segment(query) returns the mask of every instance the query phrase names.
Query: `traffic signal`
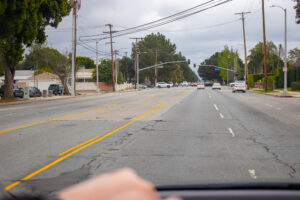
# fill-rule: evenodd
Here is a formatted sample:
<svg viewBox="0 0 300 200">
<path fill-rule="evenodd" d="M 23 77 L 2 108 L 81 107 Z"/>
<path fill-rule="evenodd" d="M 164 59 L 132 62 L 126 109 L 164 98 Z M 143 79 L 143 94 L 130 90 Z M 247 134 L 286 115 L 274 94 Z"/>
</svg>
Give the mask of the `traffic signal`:
<svg viewBox="0 0 300 200">
<path fill-rule="evenodd" d="M 188 59 L 188 64 L 190 64 L 190 59 Z"/>
<path fill-rule="evenodd" d="M 194 64 L 194 68 L 196 68 L 196 64 Z"/>
<path fill-rule="evenodd" d="M 239 72 L 235 72 L 235 75 L 238 76 L 239 74 Z"/>
</svg>

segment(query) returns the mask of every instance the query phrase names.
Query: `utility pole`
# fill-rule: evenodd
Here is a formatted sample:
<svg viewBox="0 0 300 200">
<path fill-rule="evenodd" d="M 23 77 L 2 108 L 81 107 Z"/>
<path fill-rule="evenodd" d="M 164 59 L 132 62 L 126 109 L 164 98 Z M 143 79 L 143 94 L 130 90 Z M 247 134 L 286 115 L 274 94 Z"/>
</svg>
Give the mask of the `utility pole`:
<svg viewBox="0 0 300 200">
<path fill-rule="evenodd" d="M 283 69 L 284 75 L 284 87 L 283 96 L 288 96 L 287 83 L 287 69 L 288 71 L 287 64 L 287 10 L 284 8 L 280 6 L 274 5 L 270 6 L 272 7 L 276 7 L 281 8 L 284 12 L 284 40 L 285 44 L 284 51 L 285 49 L 284 65 Z"/>
<path fill-rule="evenodd" d="M 154 87 L 156 87 L 157 83 L 158 75 L 158 51 L 156 48 L 155 62 L 155 83 Z"/>
<path fill-rule="evenodd" d="M 247 89 L 249 89 L 248 78 L 248 69 L 247 54 L 246 41 L 245 26 L 245 19 L 244 15 L 252 13 L 250 12 L 242 12 L 240 13 L 234 13 L 237 15 L 242 15 L 243 32 L 244 46 L 245 63 L 244 73 L 245 75 L 244 74 L 246 85 L 247 85 Z"/>
<path fill-rule="evenodd" d="M 118 79 L 118 61 L 117 60 L 118 50 L 114 50 L 115 58 L 115 63 L 116 61 L 115 66 L 115 79 L 117 85 Z"/>
<path fill-rule="evenodd" d="M 71 95 L 74 96 L 76 95 L 75 82 L 75 75 L 76 57 L 76 50 L 77 30 L 77 1 L 73 1 L 73 11 L 72 28 L 72 66 L 71 83 L 72 90 L 71 91 Z"/>
<path fill-rule="evenodd" d="M 137 89 L 137 85 L 138 83 L 136 82 L 140 81 L 137 79 L 139 78 L 138 71 L 139 63 L 138 48 L 138 39 L 142 39 L 144 38 L 139 38 L 135 37 L 137 38 L 131 38 L 129 39 L 134 39 L 135 41 L 135 75 L 134 79 L 135 81 L 135 89 Z"/>
<path fill-rule="evenodd" d="M 114 66 L 114 57 L 113 53 L 114 53 L 113 49 L 112 34 L 116 32 L 117 31 L 112 31 L 112 25 L 110 24 L 105 25 L 108 26 L 109 26 L 109 32 L 102 32 L 105 33 L 109 33 L 110 35 L 110 39 L 111 53 L 112 69 L 113 86 L 113 90 L 114 92 L 116 88 L 115 87 L 115 81 Z"/>
<path fill-rule="evenodd" d="M 97 87 L 96 91 L 99 95 L 100 90 L 99 89 L 99 74 L 98 70 L 99 72 L 98 65 L 99 65 L 98 62 L 98 45 L 99 41 L 97 39 L 96 44 L 96 86 L 97 84 L 96 88 Z"/>
<path fill-rule="evenodd" d="M 266 47 L 266 40 L 265 25 L 265 19 L 264 4 L 264 0 L 262 0 L 262 15 L 263 31 L 263 40 L 264 44 L 263 42 L 264 50 L 264 66 L 265 82 L 265 90 L 267 93 L 268 88 L 268 84 L 267 69 L 267 62 Z"/>
</svg>

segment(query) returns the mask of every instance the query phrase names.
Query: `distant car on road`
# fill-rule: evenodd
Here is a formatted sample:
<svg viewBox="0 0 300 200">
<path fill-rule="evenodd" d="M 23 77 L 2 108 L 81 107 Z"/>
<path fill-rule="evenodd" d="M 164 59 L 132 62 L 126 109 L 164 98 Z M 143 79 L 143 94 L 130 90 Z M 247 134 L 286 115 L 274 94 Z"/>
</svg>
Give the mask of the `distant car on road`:
<svg viewBox="0 0 300 200">
<path fill-rule="evenodd" d="M 19 86 L 15 84 L 13 86 L 13 91 L 14 97 L 16 97 L 23 98 L 24 96 L 24 91 L 23 87 Z M 5 86 L 6 85 L 2 85 L 0 88 L 0 97 L 2 98 L 4 96 Z"/>
<path fill-rule="evenodd" d="M 193 87 L 197 87 L 198 84 L 196 83 L 191 83 L 192 88 Z"/>
<path fill-rule="evenodd" d="M 233 91 L 233 93 L 241 91 L 241 92 L 245 93 L 246 91 L 247 86 L 246 85 L 245 81 L 236 81 L 234 86 L 233 87 L 232 93 Z"/>
<path fill-rule="evenodd" d="M 48 89 L 48 90 L 52 90 L 54 95 L 59 95 L 63 94 L 64 89 L 63 86 L 64 85 L 58 84 L 51 84 Z"/>
<path fill-rule="evenodd" d="M 204 83 L 206 87 L 210 87 L 213 86 L 214 82 L 210 81 L 207 81 Z"/>
<path fill-rule="evenodd" d="M 181 84 L 181 86 L 185 87 L 189 86 L 188 82 L 187 81 L 183 81 Z"/>
<path fill-rule="evenodd" d="M 158 88 L 167 88 L 168 86 L 168 84 L 164 82 L 158 82 L 157 85 Z"/>
<path fill-rule="evenodd" d="M 180 85 L 178 83 L 174 83 L 173 86 L 174 87 L 178 87 Z"/>
<path fill-rule="evenodd" d="M 236 82 L 232 82 L 231 84 L 230 82 L 230 87 L 234 87 L 235 83 Z"/>
<path fill-rule="evenodd" d="M 221 84 L 219 83 L 213 83 L 212 87 L 213 91 L 214 89 L 218 89 L 221 90 Z"/>
<path fill-rule="evenodd" d="M 199 85 L 198 83 L 197 89 L 205 89 L 205 84 L 204 83 L 200 83 Z"/>
<path fill-rule="evenodd" d="M 29 95 L 29 97 L 41 97 L 42 96 L 41 92 L 38 88 L 34 87 L 28 87 Z"/>
</svg>

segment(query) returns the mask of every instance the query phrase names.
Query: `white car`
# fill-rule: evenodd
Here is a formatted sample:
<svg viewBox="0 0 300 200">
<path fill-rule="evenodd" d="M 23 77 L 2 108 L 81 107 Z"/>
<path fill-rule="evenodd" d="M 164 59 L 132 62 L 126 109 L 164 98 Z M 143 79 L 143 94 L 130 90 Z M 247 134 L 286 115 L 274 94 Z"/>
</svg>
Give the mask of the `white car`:
<svg viewBox="0 0 300 200">
<path fill-rule="evenodd" d="M 167 88 L 169 88 L 173 87 L 173 83 L 172 82 L 168 82 L 170 83 L 167 83 Z"/>
<path fill-rule="evenodd" d="M 181 86 L 185 87 L 189 86 L 188 82 L 187 81 L 183 81 L 181 84 Z"/>
<path fill-rule="evenodd" d="M 236 82 L 232 82 L 231 84 L 230 82 L 230 87 L 234 87 L 235 83 Z"/>
<path fill-rule="evenodd" d="M 236 81 L 234 86 L 233 87 L 232 93 L 233 92 L 234 93 L 240 91 L 244 93 L 246 92 L 246 88 L 247 88 L 245 81 Z"/>
<path fill-rule="evenodd" d="M 205 87 L 204 83 L 201 83 L 197 85 L 197 89 L 205 89 Z"/>
<path fill-rule="evenodd" d="M 218 89 L 221 90 L 221 84 L 219 83 L 213 83 L 212 87 L 213 91 L 214 89 Z"/>
<path fill-rule="evenodd" d="M 168 84 L 164 82 L 158 82 L 157 85 L 158 88 L 167 88 L 168 86 Z"/>
</svg>

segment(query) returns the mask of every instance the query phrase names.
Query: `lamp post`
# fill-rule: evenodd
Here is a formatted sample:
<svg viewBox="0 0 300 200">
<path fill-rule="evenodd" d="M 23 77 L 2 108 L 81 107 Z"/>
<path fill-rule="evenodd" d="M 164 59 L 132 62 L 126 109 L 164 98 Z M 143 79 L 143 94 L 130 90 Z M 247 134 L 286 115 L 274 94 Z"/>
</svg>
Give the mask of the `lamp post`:
<svg viewBox="0 0 300 200">
<path fill-rule="evenodd" d="M 284 34 L 285 50 L 284 65 L 283 69 L 284 75 L 284 87 L 283 96 L 287 96 L 288 95 L 287 86 L 287 10 L 280 6 L 276 5 L 272 5 L 271 7 L 276 7 L 282 9 L 284 12 L 284 28 L 285 32 Z"/>
</svg>

